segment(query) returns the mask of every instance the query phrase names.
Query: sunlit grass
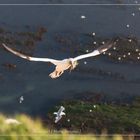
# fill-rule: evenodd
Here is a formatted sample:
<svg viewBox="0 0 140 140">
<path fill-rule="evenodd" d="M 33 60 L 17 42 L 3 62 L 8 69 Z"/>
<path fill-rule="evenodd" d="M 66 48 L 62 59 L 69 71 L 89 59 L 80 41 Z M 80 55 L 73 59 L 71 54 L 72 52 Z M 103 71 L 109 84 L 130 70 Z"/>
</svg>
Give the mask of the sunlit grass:
<svg viewBox="0 0 140 140">
<path fill-rule="evenodd" d="M 16 124 L 6 124 L 5 119 L 6 121 L 6 117 L 4 115 L 0 115 L 0 140 L 133 140 L 134 137 L 133 136 L 129 136 L 125 137 L 120 135 L 116 135 L 110 136 L 104 133 L 104 131 L 101 135 L 85 134 L 70 134 L 67 130 L 63 130 L 58 133 L 59 132 L 56 132 L 50 133 L 49 129 L 45 128 L 39 119 L 33 119 L 24 115 L 18 115 L 13 118 L 22 123 L 18 125 Z"/>
</svg>

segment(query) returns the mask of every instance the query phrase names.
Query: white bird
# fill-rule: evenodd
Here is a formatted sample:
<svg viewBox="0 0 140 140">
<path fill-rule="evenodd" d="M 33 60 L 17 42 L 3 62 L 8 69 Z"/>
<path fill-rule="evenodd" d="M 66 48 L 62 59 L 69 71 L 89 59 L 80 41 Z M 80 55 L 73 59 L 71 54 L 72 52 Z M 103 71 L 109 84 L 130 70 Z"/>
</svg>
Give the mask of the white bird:
<svg viewBox="0 0 140 140">
<path fill-rule="evenodd" d="M 24 97 L 22 95 L 19 100 L 19 103 L 22 103 L 24 101 Z"/>
<path fill-rule="evenodd" d="M 83 15 L 82 14 L 81 19 L 85 19 L 87 17 Z"/>
<path fill-rule="evenodd" d="M 61 119 L 64 114 L 65 116 L 65 113 L 63 112 L 65 109 L 62 105 L 59 110 L 57 111 L 59 112 L 56 112 L 52 113 L 56 115 L 55 119 L 55 123 L 56 123 Z"/>
<path fill-rule="evenodd" d="M 5 120 L 5 123 L 8 124 L 14 124 L 18 125 L 22 123 L 18 121 L 15 119 L 9 118 Z"/>
<path fill-rule="evenodd" d="M 48 58 L 40 58 L 28 56 L 19 52 L 16 51 L 10 48 L 3 43 L 2 44 L 5 49 L 14 54 L 22 58 L 26 59 L 30 61 L 37 61 L 46 62 L 50 62 L 56 66 L 54 71 L 49 75 L 52 78 L 57 78 L 63 74 L 65 70 L 71 69 L 69 70 L 71 70 L 75 69 L 78 64 L 77 61 L 82 59 L 95 56 L 100 54 L 106 51 L 113 46 L 114 43 L 111 41 L 105 44 L 93 51 L 93 52 L 81 55 L 74 58 L 69 58 L 61 60 L 52 59 Z"/>
</svg>

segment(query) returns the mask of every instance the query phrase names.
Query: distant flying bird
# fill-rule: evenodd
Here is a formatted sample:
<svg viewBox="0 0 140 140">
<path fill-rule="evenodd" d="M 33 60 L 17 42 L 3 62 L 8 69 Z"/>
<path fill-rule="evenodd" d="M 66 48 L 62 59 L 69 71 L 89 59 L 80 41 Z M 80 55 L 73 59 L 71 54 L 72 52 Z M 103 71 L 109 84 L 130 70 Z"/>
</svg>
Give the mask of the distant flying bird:
<svg viewBox="0 0 140 140">
<path fill-rule="evenodd" d="M 24 97 L 22 95 L 19 100 L 19 103 L 22 103 L 24 101 Z"/>
<path fill-rule="evenodd" d="M 62 105 L 59 110 L 57 111 L 59 112 L 56 112 L 52 113 L 56 115 L 55 119 L 55 123 L 56 123 L 63 117 L 61 116 L 66 114 L 63 112 L 65 109 Z"/>
<path fill-rule="evenodd" d="M 69 58 L 61 60 L 52 59 L 48 58 L 40 58 L 28 56 L 19 52 L 16 51 L 10 48 L 3 43 L 2 44 L 5 49 L 14 54 L 22 58 L 26 59 L 30 61 L 37 61 L 46 62 L 50 62 L 56 66 L 54 71 L 49 75 L 52 78 L 57 78 L 63 74 L 65 70 L 71 70 L 75 69 L 78 64 L 77 61 L 85 58 L 92 57 L 98 55 L 99 55 L 104 52 L 106 51 L 113 46 L 114 43 L 111 41 L 110 41 L 105 44 L 101 46 L 95 50 L 93 52 L 81 55 L 74 58 Z"/>
<path fill-rule="evenodd" d="M 15 119 L 9 118 L 5 120 L 5 123 L 8 124 L 14 124 L 18 125 L 22 123 L 18 121 Z"/>
</svg>

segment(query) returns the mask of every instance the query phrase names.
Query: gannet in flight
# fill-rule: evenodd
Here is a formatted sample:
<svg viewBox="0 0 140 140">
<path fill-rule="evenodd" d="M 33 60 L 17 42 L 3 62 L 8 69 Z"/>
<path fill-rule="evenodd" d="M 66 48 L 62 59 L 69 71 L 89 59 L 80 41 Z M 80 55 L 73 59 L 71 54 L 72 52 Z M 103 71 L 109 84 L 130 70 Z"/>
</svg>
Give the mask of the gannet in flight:
<svg viewBox="0 0 140 140">
<path fill-rule="evenodd" d="M 50 62 L 56 66 L 54 71 L 49 75 L 52 78 L 57 78 L 63 74 L 65 70 L 71 70 L 75 69 L 78 64 L 77 61 L 82 59 L 95 56 L 99 55 L 104 52 L 106 51 L 113 46 L 114 43 L 111 41 L 101 46 L 95 50 L 93 52 L 81 55 L 73 58 L 69 58 L 61 60 L 52 59 L 48 58 L 40 58 L 28 56 L 19 52 L 18 52 L 13 49 L 9 48 L 6 44 L 2 43 L 3 47 L 10 52 L 22 58 L 26 59 L 30 61 L 37 61 L 46 62 Z"/>
<path fill-rule="evenodd" d="M 57 111 L 59 112 L 56 112 L 52 113 L 56 115 L 55 119 L 55 123 L 56 123 L 63 117 L 61 116 L 66 114 L 63 112 L 65 109 L 62 105 L 59 110 Z"/>
</svg>

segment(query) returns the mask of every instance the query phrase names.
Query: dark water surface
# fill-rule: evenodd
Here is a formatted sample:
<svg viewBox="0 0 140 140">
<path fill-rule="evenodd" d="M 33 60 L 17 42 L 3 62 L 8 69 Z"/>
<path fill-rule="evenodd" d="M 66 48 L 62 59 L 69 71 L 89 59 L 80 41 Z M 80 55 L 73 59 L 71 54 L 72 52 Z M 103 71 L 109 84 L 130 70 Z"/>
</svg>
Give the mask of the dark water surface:
<svg viewBox="0 0 140 140">
<path fill-rule="evenodd" d="M 84 92 L 94 92 L 92 93 L 100 92 L 106 95 L 111 100 L 124 100 L 130 97 L 140 95 L 140 63 L 125 63 L 113 62 L 107 59 L 102 56 L 97 58 L 86 59 L 87 65 L 82 64 L 85 61 L 80 61 L 78 67 L 87 69 L 89 68 L 106 71 L 105 72 L 117 73 L 124 76 L 124 80 L 114 78 L 108 75 L 108 76 L 101 75 L 97 73 L 89 73 L 77 71 L 67 72 L 58 79 L 54 80 L 50 79 L 49 74 L 53 69 L 53 66 L 49 67 L 46 63 L 32 62 L 28 62 L 13 55 L 1 49 L 0 52 L 0 63 L 2 64 L 7 62 L 16 64 L 17 68 L 11 71 L 1 66 L 0 69 L 0 74 L 4 77 L 0 79 L 0 111 L 10 113 L 17 112 L 33 114 L 41 114 L 45 112 L 58 101 L 60 101 L 64 98 L 69 98 L 78 93 L 84 94 Z M 117 36 L 127 36 L 132 35 L 140 39 L 140 6 L 103 6 L 99 5 L 85 6 L 50 6 L 46 5 L 42 6 L 4 6 L 0 5 L 0 26 L 11 31 L 24 31 L 27 25 L 31 27 L 33 31 L 39 26 L 47 27 L 48 31 L 44 36 L 43 41 L 36 44 L 36 48 L 34 56 L 42 57 L 61 58 L 61 59 L 75 55 L 70 52 L 64 52 L 58 48 L 65 47 L 57 42 L 56 43 L 55 36 L 56 34 L 70 37 L 71 39 L 76 41 L 78 40 L 82 42 L 86 33 L 96 32 L 96 36 L 104 38 L 111 38 Z M 19 104 L 19 97 L 24 95 L 24 100 L 22 104 Z M 87 16 L 85 19 L 80 19 L 81 15 Z M 129 29 L 125 26 L 129 24 Z M 8 4 L 8 0 L 4 2 Z M 135 16 L 131 15 L 135 12 Z"/>
</svg>

